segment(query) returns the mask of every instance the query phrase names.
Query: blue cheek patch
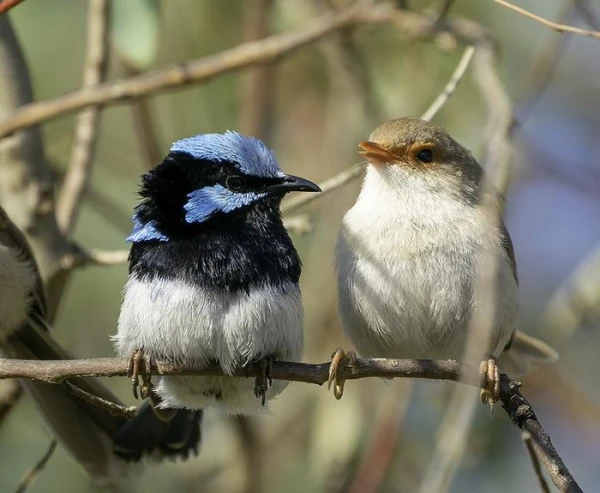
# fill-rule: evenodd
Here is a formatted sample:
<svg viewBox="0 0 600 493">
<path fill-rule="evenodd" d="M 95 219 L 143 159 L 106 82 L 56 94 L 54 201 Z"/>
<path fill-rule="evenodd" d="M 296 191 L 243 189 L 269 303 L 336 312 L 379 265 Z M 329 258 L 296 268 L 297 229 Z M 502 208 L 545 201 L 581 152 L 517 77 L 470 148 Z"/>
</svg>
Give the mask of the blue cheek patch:
<svg viewBox="0 0 600 493">
<path fill-rule="evenodd" d="M 188 194 L 188 201 L 184 207 L 186 214 L 185 219 L 187 223 L 202 223 L 216 213 L 228 213 L 232 211 L 249 205 L 266 196 L 266 193 L 236 193 L 231 191 L 220 185 L 217 185 L 196 190 Z"/>
<path fill-rule="evenodd" d="M 168 237 L 156 229 L 156 225 L 155 221 L 150 221 L 146 223 L 141 223 L 135 214 L 134 217 L 134 227 L 132 232 L 125 241 L 133 243 L 145 241 L 169 241 Z"/>
</svg>

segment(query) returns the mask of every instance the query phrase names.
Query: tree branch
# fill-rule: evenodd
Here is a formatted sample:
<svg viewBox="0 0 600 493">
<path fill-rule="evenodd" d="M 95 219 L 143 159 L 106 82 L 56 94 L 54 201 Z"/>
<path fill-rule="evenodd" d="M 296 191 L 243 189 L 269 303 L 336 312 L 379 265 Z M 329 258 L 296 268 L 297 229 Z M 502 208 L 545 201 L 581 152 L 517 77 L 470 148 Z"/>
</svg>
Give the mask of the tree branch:
<svg viewBox="0 0 600 493">
<path fill-rule="evenodd" d="M 600 31 L 591 31 L 563 24 L 556 23 L 535 14 L 511 3 L 505 0 L 493 0 L 495 3 L 514 11 L 524 16 L 534 20 L 561 33 L 566 32 L 600 39 Z"/>
<path fill-rule="evenodd" d="M 20 4 L 23 0 L 0 0 L 0 14 L 3 14 L 7 12 L 11 9 L 15 7 Z"/>
<path fill-rule="evenodd" d="M 346 8 L 325 14 L 295 30 L 270 36 L 258 41 L 244 43 L 225 51 L 189 62 L 179 63 L 165 68 L 122 80 L 73 91 L 61 97 L 26 105 L 0 121 L 0 138 L 15 131 L 89 106 L 113 104 L 194 83 L 199 83 L 220 75 L 254 65 L 272 62 L 301 47 L 314 42 L 334 32 L 361 25 L 378 24 L 392 24 L 410 38 L 427 38 L 439 32 L 448 31 L 464 43 L 475 44 L 489 37 L 488 32 L 477 23 L 464 19 L 456 18 L 439 23 L 434 16 L 400 10 L 388 4 L 373 6 L 370 1 L 359 0 Z"/>
<path fill-rule="evenodd" d="M 354 362 L 340 365 L 338 372 L 338 380 L 351 380 L 374 377 L 393 378 L 416 378 L 454 381 L 477 387 L 481 386 L 479 370 L 451 360 L 413 360 L 370 358 L 359 359 Z M 504 409 L 514 424 L 530 434 L 533 446 L 537 456 L 560 492 L 574 493 L 582 491 L 568 470 L 536 416 L 531 405 L 519 391 L 520 384 L 502 373 L 500 383 L 500 400 Z M 67 379 L 79 377 L 96 377 L 125 376 L 128 362 L 126 358 L 99 358 L 83 360 L 24 360 L 0 359 L 0 379 L 13 378 L 26 378 L 58 385 Z M 309 383 L 321 385 L 328 380 L 330 363 L 311 364 L 292 362 L 273 362 L 270 375 L 274 379 Z M 191 367 L 184 367 L 166 362 L 158 361 L 153 363 L 153 375 L 190 375 L 225 376 L 220 366 L 214 365 L 201 370 Z M 235 370 L 231 377 L 255 377 L 263 371 L 258 363 L 251 363 Z"/>
</svg>

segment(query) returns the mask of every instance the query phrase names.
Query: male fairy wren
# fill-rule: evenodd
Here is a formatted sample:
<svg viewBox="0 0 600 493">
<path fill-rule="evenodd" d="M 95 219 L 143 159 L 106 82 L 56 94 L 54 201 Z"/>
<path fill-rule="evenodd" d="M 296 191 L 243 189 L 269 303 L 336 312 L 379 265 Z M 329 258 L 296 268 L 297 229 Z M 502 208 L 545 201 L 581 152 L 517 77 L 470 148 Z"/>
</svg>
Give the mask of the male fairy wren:
<svg viewBox="0 0 600 493">
<path fill-rule="evenodd" d="M 281 172 L 272 152 L 260 140 L 229 131 L 223 134 L 202 134 L 175 142 L 163 162 L 142 177 L 140 194 L 143 200 L 135 209 L 133 233 L 127 238 L 132 244 L 130 256 L 130 276 L 125 291 L 115 342 L 119 355 L 128 356 L 142 350 L 146 357 L 201 369 L 211 364 L 218 364 L 226 374 L 249 363 L 271 359 L 300 361 L 303 347 L 303 313 L 299 285 L 301 262 L 281 219 L 280 201 L 290 191 L 316 192 L 321 190 L 313 182 Z M 252 379 L 217 376 L 164 376 L 149 394 L 156 412 L 168 419 L 172 409 L 185 408 L 191 413 L 207 408 L 216 408 L 227 413 L 251 415 L 262 412 L 265 401 L 280 393 L 286 382 L 274 382 L 270 388 L 256 389 Z M 122 439 L 130 444 L 140 440 L 134 419 L 129 435 Z"/>
<path fill-rule="evenodd" d="M 344 330 L 361 354 L 371 357 L 462 360 L 471 316 L 478 308 L 473 288 L 482 255 L 491 252 L 498 263 L 496 307 L 489 348 L 482 348 L 482 354 L 495 359 L 508 349 L 507 356 L 524 369 L 528 358 L 551 361 L 557 358 L 556 352 L 544 343 L 516 330 L 518 315 L 518 284 L 512 241 L 503 223 L 492 224 L 481 203 L 483 170 L 471 153 L 436 125 L 415 118 L 401 118 L 386 122 L 374 130 L 368 141 L 360 142 L 361 154 L 370 163 L 358 200 L 345 216 L 339 233 L 336 258 L 339 290 L 339 307 Z M 483 400 L 497 401 L 497 366 L 492 363 L 488 377 L 491 384 L 482 394 Z"/>
</svg>

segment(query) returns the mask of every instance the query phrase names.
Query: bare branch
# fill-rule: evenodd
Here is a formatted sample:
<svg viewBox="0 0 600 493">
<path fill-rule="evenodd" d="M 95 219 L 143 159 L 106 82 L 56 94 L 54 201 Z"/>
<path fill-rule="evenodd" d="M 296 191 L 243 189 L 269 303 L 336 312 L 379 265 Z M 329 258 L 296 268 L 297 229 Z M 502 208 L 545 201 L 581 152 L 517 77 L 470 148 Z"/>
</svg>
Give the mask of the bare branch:
<svg viewBox="0 0 600 493">
<path fill-rule="evenodd" d="M 430 122 L 439 111 L 446 103 L 456 89 L 459 83 L 463 78 L 475 52 L 475 48 L 472 46 L 468 46 L 464 52 L 457 66 L 450 79 L 440 94 L 436 98 L 427 110 L 426 110 L 420 118 Z"/>
<path fill-rule="evenodd" d="M 64 381 L 63 384 L 67 390 L 81 399 L 97 407 L 99 407 L 105 410 L 112 415 L 129 419 L 135 416 L 137 410 L 134 406 L 130 407 L 126 407 L 119 404 L 108 401 L 95 395 L 90 394 L 76 385 L 68 381 Z"/>
<path fill-rule="evenodd" d="M 309 215 L 305 214 L 293 216 L 284 219 L 284 225 L 288 231 L 299 235 L 303 235 L 308 233 L 312 231 L 313 227 Z"/>
<path fill-rule="evenodd" d="M 71 234 L 76 222 L 83 198 L 90 182 L 95 148 L 100 120 L 100 106 L 93 106 L 84 110 L 79 116 L 78 122 L 75 133 L 71 157 L 59 200 L 57 210 L 57 217 L 60 229 L 67 237 Z M 96 86 L 105 80 L 107 71 L 109 47 L 108 39 L 110 10 L 108 0 L 89 0 L 87 52 L 85 57 L 83 81 L 83 89 Z"/>
<path fill-rule="evenodd" d="M 531 460 L 533 468 L 539 483 L 542 493 L 550 493 L 549 487 L 544 477 L 542 472 L 540 463 L 533 445 L 531 435 L 525 431 L 521 433 L 521 435 L 524 443 Z"/>
<path fill-rule="evenodd" d="M 216 76 L 258 64 L 272 62 L 301 47 L 314 42 L 334 32 L 361 25 L 390 23 L 406 35 L 415 38 L 426 39 L 439 32 L 447 30 L 463 43 L 476 44 L 489 37 L 487 31 L 478 24 L 466 19 L 455 18 L 439 24 L 434 17 L 418 13 L 399 10 L 390 5 L 372 5 L 370 1 L 358 0 L 346 8 L 325 14 L 295 30 L 267 37 L 262 40 L 245 43 L 220 53 L 189 62 L 182 63 L 123 80 L 77 90 L 57 98 L 27 105 L 0 121 L 0 138 L 15 131 L 89 106 L 114 104 L 154 93 L 205 81 Z"/>
<path fill-rule="evenodd" d="M 341 365 L 338 370 L 339 379 L 351 380 L 374 377 L 393 378 L 417 378 L 455 381 L 477 387 L 481 384 L 478 370 L 451 360 L 411 360 L 372 358 L 359 358 L 352 364 Z M 570 473 L 539 422 L 530 404 L 519 391 L 520 384 L 502 373 L 500 381 L 500 401 L 514 424 L 530 434 L 535 451 L 559 491 L 573 493 L 582 491 Z M 128 362 L 127 358 L 98 358 L 83 360 L 28 360 L 0 359 L 0 379 L 11 378 L 25 378 L 50 383 L 59 384 L 68 379 L 79 377 L 126 376 Z M 328 380 L 330 362 L 315 364 L 276 361 L 272 365 L 270 376 L 274 379 L 309 383 L 321 385 Z M 217 364 L 200 370 L 192 367 L 184 367 L 157 360 L 154 364 L 153 375 L 189 375 L 226 376 Z M 254 377 L 262 373 L 261 365 L 250 363 L 244 367 L 236 369 L 229 377 Z"/>
<path fill-rule="evenodd" d="M 11 381 L 1 382 L 0 389 L 0 425 L 7 416 L 19 400 L 23 393 L 22 388 L 17 381 Z"/>
<path fill-rule="evenodd" d="M 493 0 L 495 3 L 514 11 L 524 16 L 532 19 L 561 33 L 566 32 L 600 39 L 600 31 L 591 31 L 563 24 L 556 23 L 535 14 L 511 3 L 506 0 Z"/>
<path fill-rule="evenodd" d="M 27 489 L 30 486 L 37 476 L 44 468 L 56 449 L 57 443 L 56 439 L 52 439 L 48 448 L 44 455 L 24 476 L 20 482 L 17 488 L 15 493 L 24 493 Z"/>
<path fill-rule="evenodd" d="M 23 0 L 0 0 L 0 14 L 3 14 L 7 12 L 11 9 L 15 7 L 20 4 Z"/>
<path fill-rule="evenodd" d="M 281 208 L 282 213 L 287 213 L 307 204 L 340 187 L 353 180 L 362 174 L 364 162 L 360 162 L 352 165 L 351 167 L 330 178 L 319 184 L 322 191 L 322 194 L 310 194 L 298 195 L 284 201 Z"/>
<path fill-rule="evenodd" d="M 319 185 L 322 191 L 322 194 L 311 194 L 299 195 L 286 200 L 283 204 L 281 209 L 283 213 L 287 213 L 299 208 L 348 183 L 361 176 L 364 164 L 364 161 L 353 165 L 349 168 L 323 182 Z M 435 116 L 452 95 L 464 75 L 475 52 L 475 47 L 469 46 L 461 58 L 457 67 L 442 91 L 436 98 L 430 106 L 423 114 L 420 118 L 429 121 L 435 117 Z"/>
</svg>

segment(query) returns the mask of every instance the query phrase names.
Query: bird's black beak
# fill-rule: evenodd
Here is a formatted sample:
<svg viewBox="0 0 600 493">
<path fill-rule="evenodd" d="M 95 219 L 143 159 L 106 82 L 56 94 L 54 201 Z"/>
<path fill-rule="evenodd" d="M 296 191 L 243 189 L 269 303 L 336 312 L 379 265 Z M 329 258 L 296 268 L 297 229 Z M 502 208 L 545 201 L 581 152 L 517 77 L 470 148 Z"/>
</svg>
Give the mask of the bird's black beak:
<svg viewBox="0 0 600 493">
<path fill-rule="evenodd" d="M 292 175 L 285 175 L 280 183 L 268 186 L 266 190 L 270 192 L 288 193 L 293 191 L 308 192 L 321 192 L 320 187 L 314 183 L 310 181 L 300 177 Z"/>
</svg>

